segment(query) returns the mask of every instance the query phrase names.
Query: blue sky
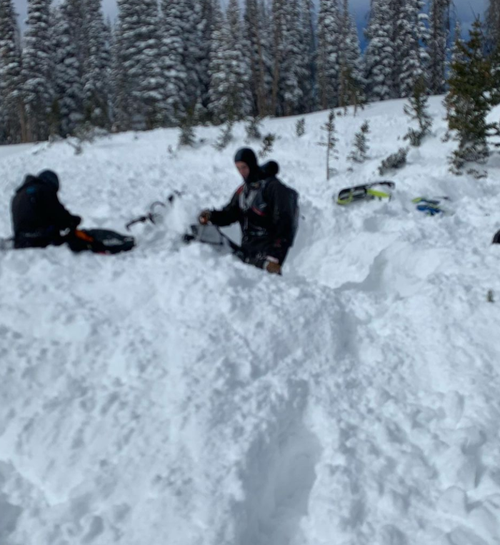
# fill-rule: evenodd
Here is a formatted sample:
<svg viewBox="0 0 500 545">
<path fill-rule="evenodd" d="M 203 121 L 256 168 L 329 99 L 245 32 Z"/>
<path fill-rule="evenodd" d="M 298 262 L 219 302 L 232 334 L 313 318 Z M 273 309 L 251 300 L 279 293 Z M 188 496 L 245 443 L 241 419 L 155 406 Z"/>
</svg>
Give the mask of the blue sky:
<svg viewBox="0 0 500 545">
<path fill-rule="evenodd" d="M 474 20 L 474 14 L 483 14 L 487 6 L 488 0 L 454 0 L 455 7 L 458 17 L 462 21 L 464 29 Z M 355 16 L 359 29 L 363 28 L 366 24 L 366 18 L 370 4 L 370 0 L 350 0 L 351 10 Z M 103 8 L 106 15 L 113 19 L 117 14 L 116 0 L 103 0 Z M 27 0 L 14 0 L 14 3 L 20 15 L 21 22 L 25 20 Z"/>
</svg>

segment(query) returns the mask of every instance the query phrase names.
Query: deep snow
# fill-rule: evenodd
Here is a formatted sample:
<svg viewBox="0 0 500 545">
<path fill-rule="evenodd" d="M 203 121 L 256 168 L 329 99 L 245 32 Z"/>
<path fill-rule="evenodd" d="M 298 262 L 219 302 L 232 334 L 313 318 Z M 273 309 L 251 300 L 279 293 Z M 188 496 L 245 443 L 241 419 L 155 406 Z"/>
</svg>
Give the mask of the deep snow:
<svg viewBox="0 0 500 545">
<path fill-rule="evenodd" d="M 485 545 L 500 544 L 500 400 L 499 279 L 500 250 L 489 243 L 499 227 L 500 155 L 490 157 L 488 179 L 456 178 L 448 172 L 446 157 L 455 144 L 441 141 L 446 130 L 440 96 L 431 100 L 435 134 L 419 149 L 410 151 L 408 167 L 388 177 L 398 183 L 392 202 L 368 202 L 343 208 L 333 202 L 339 189 L 379 178 L 376 170 L 382 159 L 402 146 L 407 126 L 402 100 L 371 105 L 356 116 L 338 117 L 339 155 L 333 180 L 325 180 L 325 149 L 319 146 L 327 111 L 307 116 L 305 137 L 295 137 L 295 118 L 265 121 L 265 129 L 280 135 L 271 156 L 281 164 L 283 180 L 300 191 L 302 218 L 299 234 L 281 277 L 269 276 L 205 245 L 180 245 L 179 237 L 202 207 L 224 205 L 240 182 L 231 157 L 245 143 L 243 125 L 236 126 L 236 140 L 222 154 L 211 148 L 219 130 L 202 127 L 196 135 L 206 141 L 196 150 L 167 151 L 177 143 L 177 130 L 115 135 L 84 146 L 84 153 L 77 156 L 67 142 L 0 148 L 0 233 L 10 233 L 9 199 L 25 174 L 52 167 L 61 175 L 61 201 L 85 218 L 84 226 L 124 230 L 125 223 L 174 190 L 184 191 L 159 227 L 136 226 L 138 247 L 131 253 L 114 256 L 74 255 L 65 247 L 0 253 L 0 545 L 9 545 Z M 454 215 L 430 218 L 415 210 L 412 197 L 448 194 Z M 345 160 L 363 120 L 370 120 L 370 161 L 353 167 Z M 499 301 L 492 304 L 485 299 L 490 288 Z"/>
</svg>

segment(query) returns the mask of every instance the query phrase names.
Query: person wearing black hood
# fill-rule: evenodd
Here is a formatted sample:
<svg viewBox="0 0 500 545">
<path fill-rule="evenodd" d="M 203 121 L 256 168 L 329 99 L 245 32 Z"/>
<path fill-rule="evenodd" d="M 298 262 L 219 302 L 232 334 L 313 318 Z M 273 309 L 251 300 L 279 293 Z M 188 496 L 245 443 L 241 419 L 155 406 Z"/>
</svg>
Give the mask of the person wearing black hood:
<svg viewBox="0 0 500 545">
<path fill-rule="evenodd" d="M 275 274 L 281 274 L 281 269 L 293 241 L 297 226 L 298 212 L 297 202 L 298 197 L 295 191 L 281 183 L 276 175 L 280 169 L 276 163 L 270 162 L 260 168 L 255 154 L 250 148 L 242 148 L 235 155 L 235 164 L 244 181 L 234 194 L 230 202 L 221 210 L 203 210 L 199 217 L 200 224 L 205 225 L 209 223 L 220 227 L 239 222 L 242 230 L 242 239 L 241 250 L 234 253 L 244 261 Z"/>
<path fill-rule="evenodd" d="M 60 202 L 57 195 L 59 188 L 59 179 L 56 173 L 50 170 L 44 170 L 36 176 L 27 175 L 22 186 L 17 189 L 11 203 L 11 211 L 14 236 L 14 248 L 45 247 L 49 245 L 59 245 L 65 242 L 61 232 L 67 230 L 73 231 L 81 222 L 81 218 L 70 213 Z"/>
</svg>

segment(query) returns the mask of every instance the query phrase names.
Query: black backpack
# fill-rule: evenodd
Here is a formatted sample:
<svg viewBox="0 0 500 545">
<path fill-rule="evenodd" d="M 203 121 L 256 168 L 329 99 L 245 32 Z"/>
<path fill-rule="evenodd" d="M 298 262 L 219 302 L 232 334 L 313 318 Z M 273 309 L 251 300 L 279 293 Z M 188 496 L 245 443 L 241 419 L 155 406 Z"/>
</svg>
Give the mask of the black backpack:
<svg viewBox="0 0 500 545">
<path fill-rule="evenodd" d="M 134 237 L 120 234 L 114 231 L 102 229 L 91 229 L 87 230 L 76 230 L 72 236 L 68 237 L 67 241 L 68 245 L 73 252 L 78 253 L 84 251 L 90 251 L 95 253 L 108 254 L 115 254 L 132 250 L 135 245 L 135 241 Z"/>
<path fill-rule="evenodd" d="M 289 203 L 291 217 L 293 217 L 293 222 L 291 236 L 291 241 L 290 246 L 293 246 L 294 241 L 298 228 L 300 214 L 298 200 L 299 202 L 299 195 L 297 191 L 287 186 L 285 186 L 289 194 L 289 199 L 290 205 Z"/>
<path fill-rule="evenodd" d="M 293 222 L 291 230 L 290 245 L 292 247 L 298 228 L 300 214 L 299 209 L 299 195 L 297 191 L 286 185 L 280 182 L 285 189 L 288 196 L 288 201 L 287 206 L 289 215 L 293 218 Z M 272 179 L 276 177 L 280 170 L 278 163 L 274 161 L 270 161 L 259 167 L 262 173 L 264 178 Z"/>
</svg>

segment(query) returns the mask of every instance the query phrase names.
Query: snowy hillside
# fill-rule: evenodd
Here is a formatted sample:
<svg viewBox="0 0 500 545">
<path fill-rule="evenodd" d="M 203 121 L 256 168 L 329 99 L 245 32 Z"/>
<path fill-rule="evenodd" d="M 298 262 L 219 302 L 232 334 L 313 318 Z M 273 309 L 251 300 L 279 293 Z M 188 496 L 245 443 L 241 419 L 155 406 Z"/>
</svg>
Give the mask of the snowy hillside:
<svg viewBox="0 0 500 545">
<path fill-rule="evenodd" d="M 236 126 L 237 140 L 222 154 L 212 148 L 219 129 L 199 128 L 196 136 L 207 140 L 196 150 L 167 151 L 177 144 L 178 130 L 116 135 L 85 146 L 80 156 L 66 143 L 0 148 L 0 234 L 10 234 L 9 200 L 25 174 L 51 167 L 61 175 L 61 201 L 84 218 L 84 227 L 106 227 L 123 232 L 125 223 L 174 190 L 183 191 L 160 227 L 137 225 L 138 247 L 131 253 L 112 256 L 73 254 L 65 247 L 2 253 L 0 261 L 0 545 L 500 545 L 500 249 L 489 244 L 500 223 L 500 155 L 491 156 L 488 178 L 480 181 L 450 176 L 445 158 L 456 144 L 440 141 L 446 130 L 440 98 L 431 101 L 435 135 L 409 154 L 409 166 L 389 177 L 398 184 L 392 202 L 368 202 L 343 208 L 333 202 L 339 189 L 376 179 L 381 160 L 401 147 L 407 127 L 402 100 L 376 104 L 357 115 L 337 118 L 340 157 L 333 180 L 325 181 L 325 148 L 318 146 L 327 112 L 307 116 L 305 137 L 295 137 L 295 118 L 265 121 L 265 129 L 280 136 L 270 157 L 280 162 L 283 180 L 300 191 L 303 220 L 282 278 L 265 274 L 207 246 L 179 244 L 180 236 L 201 208 L 224 205 L 240 182 L 232 161 L 233 152 L 244 144 L 244 125 Z M 363 120 L 370 120 L 370 160 L 349 172 L 346 158 Z M 429 218 L 416 210 L 412 197 L 448 195 L 453 215 Z M 485 299 L 491 288 L 499 301 L 493 304 Z"/>
</svg>

